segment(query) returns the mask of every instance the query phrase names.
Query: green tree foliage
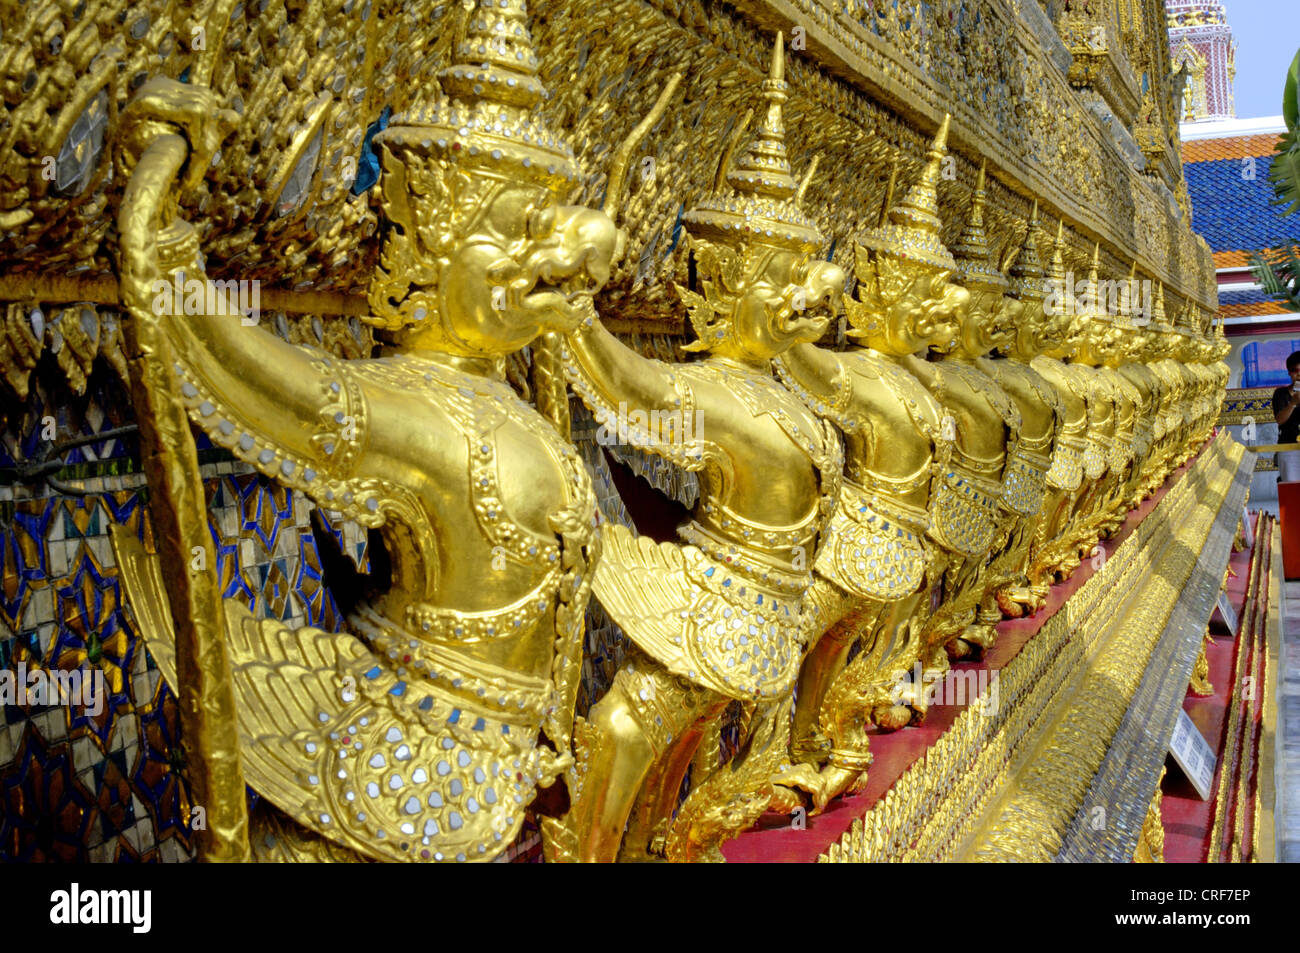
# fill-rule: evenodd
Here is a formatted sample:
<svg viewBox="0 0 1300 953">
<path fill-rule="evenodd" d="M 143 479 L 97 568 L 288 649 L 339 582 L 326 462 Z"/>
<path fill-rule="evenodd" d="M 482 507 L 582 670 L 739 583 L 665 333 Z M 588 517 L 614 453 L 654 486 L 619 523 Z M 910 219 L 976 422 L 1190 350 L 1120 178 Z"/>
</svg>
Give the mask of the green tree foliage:
<svg viewBox="0 0 1300 953">
<path fill-rule="evenodd" d="M 1250 265 L 1255 278 L 1265 292 L 1280 302 L 1290 311 L 1300 311 L 1300 249 L 1294 242 L 1250 256 Z"/>
<path fill-rule="evenodd" d="M 1300 51 L 1298 51 L 1287 72 L 1283 93 L 1283 116 L 1288 130 L 1278 141 L 1269 176 L 1276 194 L 1273 204 L 1286 206 L 1283 215 L 1291 215 L 1300 209 L 1300 102 L 1297 97 L 1300 86 Z M 1250 264 L 1255 277 L 1264 290 L 1291 311 L 1300 311 L 1300 252 L 1295 241 L 1250 256 Z"/>
</svg>

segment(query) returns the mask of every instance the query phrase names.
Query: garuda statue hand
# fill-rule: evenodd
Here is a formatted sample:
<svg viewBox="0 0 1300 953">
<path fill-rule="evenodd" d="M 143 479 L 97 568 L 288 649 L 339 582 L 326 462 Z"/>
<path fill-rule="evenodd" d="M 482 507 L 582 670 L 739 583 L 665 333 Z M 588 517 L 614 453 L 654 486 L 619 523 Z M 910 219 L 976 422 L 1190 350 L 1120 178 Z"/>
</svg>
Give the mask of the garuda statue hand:
<svg viewBox="0 0 1300 953">
<path fill-rule="evenodd" d="M 185 84 L 166 77 L 153 77 L 144 84 L 124 109 L 119 126 L 118 172 L 128 179 L 146 149 L 163 135 L 181 135 L 188 144 L 188 157 L 179 177 L 179 191 L 184 192 L 196 186 L 204 176 L 222 142 L 239 122 L 238 113 L 220 106 L 220 97 L 208 87 Z"/>
</svg>

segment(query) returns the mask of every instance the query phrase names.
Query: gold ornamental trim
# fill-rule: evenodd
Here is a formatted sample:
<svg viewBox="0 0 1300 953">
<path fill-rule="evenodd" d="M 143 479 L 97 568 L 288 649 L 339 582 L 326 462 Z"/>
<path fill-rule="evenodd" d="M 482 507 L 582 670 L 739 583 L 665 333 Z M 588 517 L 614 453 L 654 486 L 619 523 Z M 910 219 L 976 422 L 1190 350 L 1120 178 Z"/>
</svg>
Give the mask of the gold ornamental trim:
<svg viewBox="0 0 1300 953">
<path fill-rule="evenodd" d="M 1142 523 L 1008 665 L 998 672 L 1000 705 L 988 714 L 977 704 L 964 710 L 945 734 L 895 782 L 888 792 L 818 859 L 822 862 L 941 861 L 960 859 L 1052 860 L 1142 676 L 1144 659 L 1150 654 L 1182 587 L 1176 583 L 1189 574 L 1242 461 L 1244 449 L 1225 434 L 1214 441 Z M 1120 612 L 1139 586 L 1144 593 L 1140 611 Z M 1172 533 L 1176 545 L 1162 545 Z M 1062 731 L 1053 745 L 1053 727 Z"/>
<path fill-rule="evenodd" d="M 1278 734 L 1277 709 L 1278 679 L 1282 633 L 1282 600 L 1285 582 L 1280 531 L 1274 531 L 1270 546 L 1271 565 L 1268 613 L 1265 636 L 1267 647 L 1263 685 L 1264 698 L 1255 813 L 1256 821 L 1252 858 L 1256 862 L 1276 862 L 1278 858 L 1275 819 L 1277 804 L 1276 747 Z"/>
</svg>

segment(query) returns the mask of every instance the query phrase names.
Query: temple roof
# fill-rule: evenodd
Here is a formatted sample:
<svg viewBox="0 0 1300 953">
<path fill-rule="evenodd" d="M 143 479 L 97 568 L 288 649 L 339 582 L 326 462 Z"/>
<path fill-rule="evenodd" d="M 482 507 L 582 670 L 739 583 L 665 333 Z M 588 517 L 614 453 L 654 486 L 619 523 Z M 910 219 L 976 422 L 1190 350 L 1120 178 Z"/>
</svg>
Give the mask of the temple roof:
<svg viewBox="0 0 1300 953">
<path fill-rule="evenodd" d="M 1284 218 L 1281 206 L 1273 204 L 1274 190 L 1268 178 L 1276 144 L 1285 127 L 1281 117 L 1266 117 L 1259 119 L 1237 119 L 1182 125 L 1182 149 L 1183 167 L 1192 206 L 1192 226 L 1210 245 L 1219 279 L 1219 315 L 1233 324 L 1256 324 L 1248 319 L 1288 314 L 1284 307 L 1260 289 L 1248 271 L 1250 254 L 1300 238 L 1300 220 Z"/>
<path fill-rule="evenodd" d="M 1218 124 L 1227 135 L 1200 137 L 1182 143 L 1184 171 L 1193 208 L 1192 225 L 1210 244 L 1217 269 L 1246 267 L 1248 254 L 1300 236 L 1300 224 L 1283 218 L 1281 206 L 1273 205 L 1274 193 L 1268 177 L 1276 142 L 1284 128 L 1279 117 L 1245 124 L 1240 121 Z M 1221 306 L 1244 303 L 1225 296 L 1233 293 L 1224 291 L 1221 295 Z M 1242 132 L 1236 132 L 1232 127 L 1242 127 Z"/>
</svg>

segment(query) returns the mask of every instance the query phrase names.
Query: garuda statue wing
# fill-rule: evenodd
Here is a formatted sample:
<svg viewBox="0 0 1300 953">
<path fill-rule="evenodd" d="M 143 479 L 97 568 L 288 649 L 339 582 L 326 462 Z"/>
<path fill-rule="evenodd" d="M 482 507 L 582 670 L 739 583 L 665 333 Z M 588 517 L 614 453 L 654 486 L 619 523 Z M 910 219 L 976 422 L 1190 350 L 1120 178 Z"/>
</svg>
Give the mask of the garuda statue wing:
<svg viewBox="0 0 1300 953">
<path fill-rule="evenodd" d="M 801 591 L 742 575 L 720 559 L 714 560 L 694 544 L 657 543 L 614 524 L 602 527 L 602 554 L 592 589 L 606 611 L 638 646 L 674 674 L 742 702 L 781 698 L 794 685 L 800 659 Z"/>
<path fill-rule="evenodd" d="M 601 604 L 622 629 L 652 655 L 659 655 L 654 649 L 660 648 L 670 655 L 680 642 L 683 630 L 681 615 L 693 606 L 694 595 L 687 579 L 685 555 L 681 547 L 671 543 L 660 544 L 647 537 L 637 536 L 625 527 L 607 523 L 602 529 L 602 560 L 597 566 L 593 590 Z"/>
<path fill-rule="evenodd" d="M 276 620 L 255 618 L 242 604 L 227 599 L 224 615 L 242 761 L 247 784 L 294 820 L 369 859 L 427 861 L 490 859 L 516 838 L 536 783 L 549 783 L 563 766 L 533 747 L 537 735 L 450 705 L 437 694 L 425 694 L 383 663 L 357 637 L 306 627 L 293 629 Z M 159 561 L 128 531 L 114 527 L 114 547 L 132 611 L 165 680 L 175 689 L 177 672 L 173 630 Z M 281 725 L 303 726 L 286 735 Z"/>
</svg>

